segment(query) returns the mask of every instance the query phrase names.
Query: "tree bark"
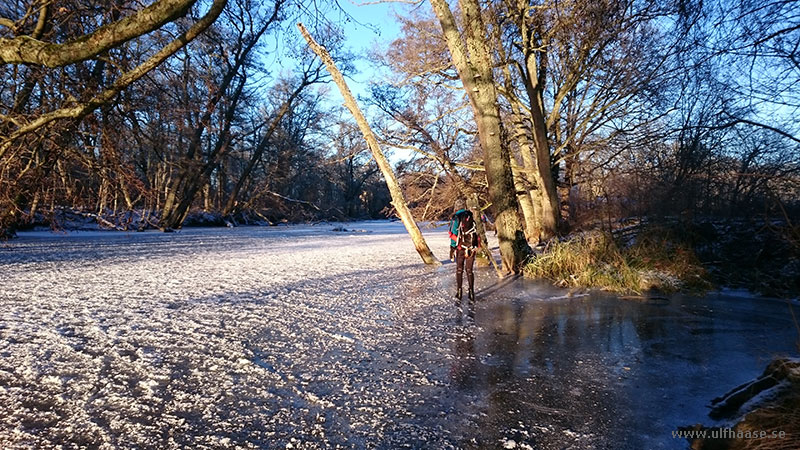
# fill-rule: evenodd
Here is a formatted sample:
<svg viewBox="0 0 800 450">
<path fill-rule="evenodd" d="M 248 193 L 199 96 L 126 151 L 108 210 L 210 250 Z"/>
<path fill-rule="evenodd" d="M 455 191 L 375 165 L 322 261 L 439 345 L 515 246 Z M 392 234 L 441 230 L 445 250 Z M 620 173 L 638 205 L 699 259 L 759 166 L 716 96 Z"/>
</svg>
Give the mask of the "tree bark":
<svg viewBox="0 0 800 450">
<path fill-rule="evenodd" d="M 513 181 L 508 148 L 504 129 L 500 117 L 500 110 L 492 69 L 493 65 L 486 43 L 486 33 L 477 0 L 463 0 L 459 2 L 464 17 L 465 35 L 463 40 L 446 0 L 430 0 L 443 32 L 453 63 L 466 90 L 477 124 L 479 141 L 483 150 L 490 196 L 496 216 L 496 223 L 502 261 L 505 271 L 519 273 L 528 254 L 528 246 L 517 214 L 518 206 Z"/>
<path fill-rule="evenodd" d="M 383 175 L 392 198 L 392 203 L 410 235 L 416 249 L 426 264 L 433 265 L 440 264 L 439 260 L 435 258 L 424 239 L 406 203 L 401 189 L 391 166 L 382 151 L 375 136 L 357 104 L 342 75 L 339 71 L 329 53 L 324 47 L 317 43 L 301 23 L 296 24 L 311 48 L 320 58 L 326 66 L 344 99 L 345 105 L 351 112 L 372 153 L 375 160 Z"/>
<path fill-rule="evenodd" d="M 511 111 L 512 132 L 524 165 L 524 171 L 513 168 L 518 164 L 512 152 L 509 152 L 517 198 L 523 216 L 526 236 L 529 241 L 539 242 L 541 235 L 541 218 L 535 204 L 540 203 L 540 197 L 529 187 L 538 185 L 536 174 L 538 167 L 532 156 L 529 133 L 529 126 L 526 122 L 523 112 L 522 102 L 517 95 L 510 68 L 510 63 L 502 64 L 502 72 L 505 88 L 504 94 L 509 103 Z M 497 52 L 500 61 L 510 61 L 506 54 L 500 24 L 496 22 L 493 27 L 494 31 L 492 34 L 494 46 Z"/>
<path fill-rule="evenodd" d="M 536 152 L 536 160 L 538 169 L 536 173 L 537 183 L 541 209 L 543 238 L 550 238 L 558 234 L 560 212 L 558 195 L 555 182 L 552 175 L 550 153 L 543 110 L 540 102 L 531 102 L 533 130 Z"/>
<path fill-rule="evenodd" d="M 532 199 L 530 195 L 530 190 L 526 189 L 526 184 L 521 173 L 516 170 L 513 174 L 518 203 L 523 216 L 525 228 L 525 234 L 528 241 L 539 242 L 540 229 L 538 225 Z"/>
<path fill-rule="evenodd" d="M 536 157 L 535 161 L 537 168 L 535 175 L 540 208 L 542 231 L 542 237 L 546 239 L 554 236 L 559 232 L 560 218 L 559 200 L 555 182 L 552 174 L 550 152 L 543 98 L 543 91 L 547 65 L 546 54 L 542 52 L 541 57 L 537 62 L 536 53 L 540 52 L 538 43 L 534 41 L 536 33 L 528 28 L 526 21 L 531 8 L 526 2 L 520 2 L 520 27 L 525 55 L 523 81 L 527 92 L 531 117 L 532 132 Z"/>
<path fill-rule="evenodd" d="M 512 90 L 511 75 L 506 65 L 503 71 L 506 78 L 506 89 L 511 107 L 511 115 L 513 123 L 513 131 L 520 155 L 523 161 L 524 173 L 518 170 L 513 172 L 515 188 L 517 192 L 517 196 L 524 219 L 526 236 L 529 241 L 539 242 L 542 235 L 541 216 L 536 206 L 541 200 L 537 192 L 527 187 L 537 185 L 538 181 L 538 166 L 533 158 L 526 126 L 523 119 L 522 108 L 517 97 L 511 95 Z M 512 167 L 517 163 L 513 155 L 509 151 Z"/>
</svg>

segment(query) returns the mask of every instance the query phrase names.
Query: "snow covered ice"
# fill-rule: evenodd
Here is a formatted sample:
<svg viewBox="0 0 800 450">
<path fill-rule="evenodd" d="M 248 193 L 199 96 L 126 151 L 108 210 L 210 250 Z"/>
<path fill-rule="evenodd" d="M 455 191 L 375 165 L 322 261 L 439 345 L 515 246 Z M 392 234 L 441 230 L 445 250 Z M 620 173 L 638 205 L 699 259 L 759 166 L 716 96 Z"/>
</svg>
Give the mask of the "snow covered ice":
<svg viewBox="0 0 800 450">
<path fill-rule="evenodd" d="M 439 275 L 421 264 L 401 226 L 380 222 L 348 225 L 347 229 L 364 230 L 370 233 L 331 232 L 332 225 L 183 231 L 176 234 L 75 233 L 65 236 L 29 232 L 2 250 L 0 337 L 0 403 L 6 406 L 0 418 L 0 443 L 3 447 L 66 444 L 118 447 L 264 447 L 293 442 L 296 447 L 309 442 L 327 445 L 381 442 L 423 398 L 419 388 L 437 384 L 426 370 L 416 366 L 429 355 L 445 353 L 444 343 L 431 337 L 447 335 Z"/>
<path fill-rule="evenodd" d="M 178 233 L 25 233 L 0 248 L 0 448 L 395 448 L 399 447 L 456 448 L 685 448 L 685 441 L 672 440 L 670 430 L 704 420 L 707 400 L 723 392 L 759 372 L 770 353 L 791 349 L 791 328 L 776 304 L 753 309 L 748 300 L 675 298 L 661 303 L 625 301 L 602 295 L 568 297 L 565 291 L 529 281 L 498 282 L 491 269 L 476 269 L 479 306 L 475 325 L 459 325 L 454 318 L 452 263 L 435 269 L 423 265 L 400 222 L 346 223 L 342 232 L 332 224 L 261 228 L 187 229 Z M 446 258 L 448 239 L 443 228 L 424 231 L 435 255 Z"/>
</svg>

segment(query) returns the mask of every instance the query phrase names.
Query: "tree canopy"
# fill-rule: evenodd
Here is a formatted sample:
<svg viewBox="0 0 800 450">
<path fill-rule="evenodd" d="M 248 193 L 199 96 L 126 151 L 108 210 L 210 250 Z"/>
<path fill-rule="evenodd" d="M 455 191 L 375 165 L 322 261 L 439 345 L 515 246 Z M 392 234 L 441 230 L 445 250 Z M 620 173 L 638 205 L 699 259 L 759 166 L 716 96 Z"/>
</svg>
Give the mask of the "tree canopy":
<svg viewBox="0 0 800 450">
<path fill-rule="evenodd" d="M 525 259 L 527 246 L 575 229 L 603 226 L 618 218 L 647 215 L 794 215 L 800 207 L 798 102 L 800 18 L 790 2 L 763 3 L 747 0 L 707 2 L 607 1 L 431 1 L 396 8 L 401 31 L 359 58 L 378 72 L 360 100 L 380 146 L 390 151 L 400 187 L 416 220 L 446 219 L 456 197 L 473 198 L 495 223 L 506 268 L 514 271 Z M 268 222 L 393 215 L 391 197 L 353 122 L 327 87 L 329 76 L 292 25 L 303 19 L 347 75 L 355 60 L 341 26 L 348 18 L 335 2 L 309 5 L 291 0 L 149 1 L 15 0 L 0 6 L 0 227 L 6 230 L 41 224 L 58 224 L 66 212 L 94 217 L 109 226 L 176 228 L 202 217 L 219 223 Z"/>
</svg>

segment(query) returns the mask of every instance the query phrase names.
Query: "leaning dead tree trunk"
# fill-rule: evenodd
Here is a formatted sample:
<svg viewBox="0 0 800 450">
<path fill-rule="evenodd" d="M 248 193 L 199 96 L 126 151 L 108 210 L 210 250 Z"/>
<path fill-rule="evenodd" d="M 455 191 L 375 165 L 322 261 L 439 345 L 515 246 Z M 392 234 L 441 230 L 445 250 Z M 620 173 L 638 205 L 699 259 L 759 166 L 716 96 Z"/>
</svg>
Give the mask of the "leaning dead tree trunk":
<svg viewBox="0 0 800 450">
<path fill-rule="evenodd" d="M 435 258 L 424 239 L 406 203 L 399 184 L 389 163 L 382 151 L 375 136 L 363 115 L 345 81 L 328 52 L 324 47 L 317 43 L 301 23 L 296 24 L 301 33 L 312 49 L 320 58 L 326 66 L 344 99 L 345 106 L 349 109 L 366 141 L 378 166 L 382 173 L 392 198 L 392 203 L 410 235 L 416 249 L 426 264 L 437 265 L 441 263 Z"/>
</svg>

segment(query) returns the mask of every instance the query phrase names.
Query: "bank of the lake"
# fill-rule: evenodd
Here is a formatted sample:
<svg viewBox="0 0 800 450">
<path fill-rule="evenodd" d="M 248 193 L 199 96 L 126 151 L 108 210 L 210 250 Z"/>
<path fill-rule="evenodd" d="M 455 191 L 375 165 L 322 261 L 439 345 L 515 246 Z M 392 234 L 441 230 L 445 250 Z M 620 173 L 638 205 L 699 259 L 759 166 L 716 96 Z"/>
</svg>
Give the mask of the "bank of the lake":
<svg viewBox="0 0 800 450">
<path fill-rule="evenodd" d="M 562 239 L 553 239 L 537 250 L 523 269 L 529 278 L 549 280 L 559 286 L 577 288 L 595 288 L 622 294 L 661 294 L 679 291 L 700 294 L 715 289 L 732 288 L 749 290 L 756 295 L 780 298 L 797 298 L 800 294 L 800 228 L 780 221 L 754 223 L 737 221 L 667 222 L 636 221 L 631 225 L 616 228 L 612 231 L 586 231 L 573 234 Z"/>
</svg>

